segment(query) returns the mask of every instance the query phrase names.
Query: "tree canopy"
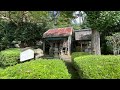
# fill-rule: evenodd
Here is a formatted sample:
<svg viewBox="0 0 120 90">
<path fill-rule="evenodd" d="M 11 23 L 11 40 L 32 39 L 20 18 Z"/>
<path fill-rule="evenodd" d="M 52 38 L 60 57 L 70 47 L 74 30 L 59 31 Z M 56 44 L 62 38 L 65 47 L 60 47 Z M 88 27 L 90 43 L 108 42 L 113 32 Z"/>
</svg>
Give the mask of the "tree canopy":
<svg viewBox="0 0 120 90">
<path fill-rule="evenodd" d="M 55 23 L 53 15 L 51 19 L 51 17 L 49 13 L 49 11 L 0 11 L 0 36 L 1 34 L 0 38 L 1 42 L 0 41 L 1 47 L 1 49 L 5 49 L 6 48 L 11 46 L 9 45 L 13 42 L 11 41 L 19 41 L 24 42 L 30 45 L 35 45 L 35 44 L 37 40 L 41 40 L 42 38 L 43 33 L 47 30 L 51 28 L 55 28 L 55 26 L 59 28 L 60 27 L 66 27 L 70 26 L 71 23 L 70 20 L 72 17 L 72 11 L 60 11 L 60 13 L 59 17 L 56 18 L 56 25 Z"/>
<path fill-rule="evenodd" d="M 87 20 L 89 23 L 89 27 L 96 30 L 100 31 L 104 30 L 109 27 L 111 27 L 117 25 L 120 21 L 120 11 L 85 11 L 85 12 L 87 15 Z"/>
</svg>

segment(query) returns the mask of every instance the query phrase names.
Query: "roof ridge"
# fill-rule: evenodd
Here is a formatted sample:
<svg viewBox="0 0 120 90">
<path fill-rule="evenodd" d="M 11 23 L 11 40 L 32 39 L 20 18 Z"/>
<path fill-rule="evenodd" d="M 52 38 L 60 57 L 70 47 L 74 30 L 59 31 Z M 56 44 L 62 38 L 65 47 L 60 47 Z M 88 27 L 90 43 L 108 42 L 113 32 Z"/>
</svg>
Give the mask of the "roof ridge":
<svg viewBox="0 0 120 90">
<path fill-rule="evenodd" d="M 55 29 L 59 29 L 68 28 L 72 28 L 73 30 L 73 27 L 63 27 L 59 28 L 52 28 Z M 50 29 L 49 28 L 49 30 L 50 30 Z"/>
</svg>

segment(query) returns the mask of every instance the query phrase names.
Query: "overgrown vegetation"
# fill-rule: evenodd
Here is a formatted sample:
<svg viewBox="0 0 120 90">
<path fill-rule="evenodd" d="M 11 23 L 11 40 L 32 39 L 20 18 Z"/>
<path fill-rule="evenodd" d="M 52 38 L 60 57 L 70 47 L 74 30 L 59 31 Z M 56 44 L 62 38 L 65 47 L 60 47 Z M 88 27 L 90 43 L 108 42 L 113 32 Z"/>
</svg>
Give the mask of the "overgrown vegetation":
<svg viewBox="0 0 120 90">
<path fill-rule="evenodd" d="M 0 52 L 0 67 L 2 67 L 11 66 L 16 64 L 20 61 L 18 60 L 20 56 L 20 50 L 17 48 L 10 48 L 12 49 L 7 49 L 3 51 Z"/>
<path fill-rule="evenodd" d="M 0 74 L 0 78 L 3 79 L 70 79 L 71 77 L 71 76 L 68 72 L 67 67 L 66 67 L 64 62 L 61 60 L 51 59 L 53 60 L 49 59 L 51 60 L 47 59 L 36 59 L 38 60 L 34 60 L 27 62 L 15 65 L 16 66 L 11 66 L 3 70 Z"/>
<path fill-rule="evenodd" d="M 120 65 L 120 56 L 118 55 L 119 56 L 108 55 L 104 56 L 106 55 L 100 55 L 102 56 L 96 55 L 97 56 L 93 55 L 87 55 L 89 56 L 84 56 L 75 58 L 74 61 L 74 65 L 77 70 L 78 70 L 79 74 L 79 76 L 83 79 L 120 79 L 120 67 L 119 69 Z"/>
<path fill-rule="evenodd" d="M 111 51 L 112 50 L 114 55 L 119 55 L 120 51 L 120 33 L 115 33 L 113 34 L 111 35 L 113 36 L 107 36 L 106 39 L 108 40 L 107 43 L 108 46 L 111 47 Z"/>
<path fill-rule="evenodd" d="M 108 27 L 110 28 L 119 24 L 120 18 L 120 12 L 118 11 L 85 11 L 85 12 L 87 15 L 87 21 L 89 24 L 89 26 L 92 30 L 92 41 L 91 39 L 92 43 L 91 41 L 92 46 L 91 50 L 92 48 L 92 53 L 96 55 L 101 55 L 100 40 L 100 34 L 99 32 L 103 33 L 102 32 L 105 31 L 104 33 L 107 33 L 111 31 L 112 30 L 108 29 Z"/>
</svg>

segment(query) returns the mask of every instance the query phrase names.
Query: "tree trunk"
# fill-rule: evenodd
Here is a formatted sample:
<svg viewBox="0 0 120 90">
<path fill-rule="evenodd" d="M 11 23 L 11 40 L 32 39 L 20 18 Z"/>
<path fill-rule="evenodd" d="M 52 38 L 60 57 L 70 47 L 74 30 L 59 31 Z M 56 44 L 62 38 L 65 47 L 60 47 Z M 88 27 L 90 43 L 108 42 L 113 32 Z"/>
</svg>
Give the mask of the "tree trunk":
<svg viewBox="0 0 120 90">
<path fill-rule="evenodd" d="M 99 31 L 95 30 L 92 30 L 92 37 L 91 44 L 92 54 L 97 55 L 101 55 L 100 42 L 100 36 Z"/>
</svg>

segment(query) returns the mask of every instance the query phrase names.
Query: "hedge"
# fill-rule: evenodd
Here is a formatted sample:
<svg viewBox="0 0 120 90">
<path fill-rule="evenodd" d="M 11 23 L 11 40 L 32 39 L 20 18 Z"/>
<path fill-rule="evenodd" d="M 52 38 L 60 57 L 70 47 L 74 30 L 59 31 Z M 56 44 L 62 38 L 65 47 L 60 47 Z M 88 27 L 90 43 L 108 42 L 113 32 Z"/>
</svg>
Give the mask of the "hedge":
<svg viewBox="0 0 120 90">
<path fill-rule="evenodd" d="M 0 68 L 0 72 L 3 71 L 3 68 Z"/>
<path fill-rule="evenodd" d="M 72 60 L 77 57 L 85 55 L 90 55 L 90 53 L 84 52 L 73 52 L 71 56 L 72 56 Z"/>
<path fill-rule="evenodd" d="M 96 55 L 97 56 L 93 55 L 87 55 L 89 56 L 84 56 L 75 58 L 74 61 L 74 65 L 77 70 L 78 70 L 80 78 L 85 79 L 120 79 L 120 56 L 106 55 L 100 55 L 102 56 Z"/>
<path fill-rule="evenodd" d="M 18 60 L 20 56 L 20 50 L 17 48 L 10 48 L 12 49 L 7 49 L 3 51 L 0 52 L 0 66 L 3 67 L 10 66 L 14 65 L 18 63 Z"/>
<path fill-rule="evenodd" d="M 4 70 L 4 71 L 0 73 L 0 78 L 3 79 L 70 79 L 71 77 L 71 76 L 68 72 L 67 67 L 66 67 L 64 62 L 61 60 L 49 59 L 51 60 L 47 59 L 36 59 L 38 60 L 34 60 L 27 62 L 22 63 L 12 66 L 8 67 L 5 69 Z"/>
</svg>

